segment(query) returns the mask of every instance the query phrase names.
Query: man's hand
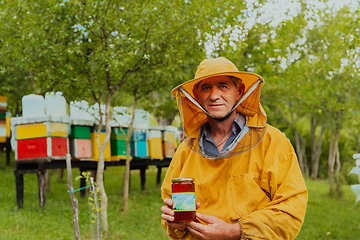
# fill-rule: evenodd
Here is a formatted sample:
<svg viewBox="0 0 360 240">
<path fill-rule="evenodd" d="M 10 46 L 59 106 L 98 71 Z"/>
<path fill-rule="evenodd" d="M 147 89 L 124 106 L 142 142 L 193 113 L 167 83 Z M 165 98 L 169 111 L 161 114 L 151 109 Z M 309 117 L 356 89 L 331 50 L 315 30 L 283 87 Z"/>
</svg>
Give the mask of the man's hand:
<svg viewBox="0 0 360 240">
<path fill-rule="evenodd" d="M 167 225 L 175 229 L 184 230 L 186 229 L 186 225 L 185 227 L 184 223 L 173 222 L 174 220 L 174 212 L 172 209 L 173 203 L 171 199 L 167 198 L 163 201 L 166 205 L 167 206 L 162 206 L 161 209 L 162 213 L 161 217 L 162 219 L 167 221 Z"/>
<path fill-rule="evenodd" d="M 188 230 L 194 235 L 195 235 L 201 239 L 206 240 L 239 240 L 241 236 L 241 229 L 239 223 L 231 224 L 224 221 L 216 217 L 207 215 L 206 214 L 196 213 L 196 217 L 209 225 L 204 225 L 200 223 L 196 222 L 189 222 L 185 224 Z"/>
<path fill-rule="evenodd" d="M 167 225 L 170 227 L 181 230 L 185 230 L 186 228 L 185 224 L 183 223 L 173 222 L 174 220 L 174 212 L 172 209 L 173 203 L 171 199 L 167 198 L 162 201 L 167 205 L 161 207 L 161 210 L 163 214 L 161 216 L 162 219 L 167 221 Z M 197 210 L 200 206 L 200 204 L 198 201 L 196 204 L 196 208 Z"/>
</svg>

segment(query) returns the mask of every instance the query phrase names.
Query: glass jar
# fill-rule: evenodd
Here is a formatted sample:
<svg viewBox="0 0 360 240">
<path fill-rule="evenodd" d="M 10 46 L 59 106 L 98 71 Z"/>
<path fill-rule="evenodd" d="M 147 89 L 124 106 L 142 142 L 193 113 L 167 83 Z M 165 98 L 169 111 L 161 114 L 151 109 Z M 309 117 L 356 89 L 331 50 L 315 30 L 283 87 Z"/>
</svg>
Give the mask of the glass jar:
<svg viewBox="0 0 360 240">
<path fill-rule="evenodd" d="M 194 220 L 196 212 L 195 193 L 195 187 L 193 178 L 173 178 L 172 181 L 172 196 L 174 216 L 174 222 L 189 222 Z"/>
</svg>

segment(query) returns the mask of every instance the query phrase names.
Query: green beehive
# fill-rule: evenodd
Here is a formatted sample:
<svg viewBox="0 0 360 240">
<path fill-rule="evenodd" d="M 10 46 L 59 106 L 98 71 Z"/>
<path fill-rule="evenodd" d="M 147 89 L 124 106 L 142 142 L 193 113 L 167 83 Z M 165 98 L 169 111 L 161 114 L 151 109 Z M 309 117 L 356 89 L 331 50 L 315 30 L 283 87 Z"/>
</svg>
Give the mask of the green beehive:
<svg viewBox="0 0 360 240">
<path fill-rule="evenodd" d="M 111 156 L 115 156 L 126 155 L 126 141 L 124 140 L 113 140 L 112 138 L 111 143 Z"/>
<path fill-rule="evenodd" d="M 111 149 L 111 159 L 114 161 L 127 158 L 126 157 L 126 152 L 127 154 L 126 147 L 126 141 L 128 130 L 127 128 L 122 128 L 122 130 L 118 127 L 111 129 L 111 135 L 110 139 Z"/>
<path fill-rule="evenodd" d="M 69 136 L 70 139 L 90 139 L 90 126 L 72 125 L 71 126 L 71 132 Z"/>
</svg>

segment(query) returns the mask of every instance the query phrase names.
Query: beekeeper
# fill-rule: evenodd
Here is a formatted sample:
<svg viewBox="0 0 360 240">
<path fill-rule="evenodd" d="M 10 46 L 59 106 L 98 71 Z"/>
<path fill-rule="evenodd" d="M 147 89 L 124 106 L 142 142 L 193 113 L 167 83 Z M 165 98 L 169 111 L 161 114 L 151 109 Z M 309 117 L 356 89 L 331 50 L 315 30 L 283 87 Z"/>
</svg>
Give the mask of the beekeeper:
<svg viewBox="0 0 360 240">
<path fill-rule="evenodd" d="M 291 144 L 281 131 L 266 123 L 267 117 L 259 101 L 261 88 L 265 81 L 257 74 L 246 72 L 240 72 L 232 62 L 223 57 L 212 59 L 206 59 L 201 62 L 193 79 L 178 86 L 171 93 L 176 97 L 183 126 L 184 141 L 179 146 L 168 169 L 160 191 L 165 204 L 161 209 L 162 225 L 172 239 L 294 239 L 297 235 L 303 223 L 306 210 L 308 194 L 295 152 Z M 171 178 L 194 178 L 197 212 L 195 221 L 183 223 L 173 222 Z"/>
</svg>

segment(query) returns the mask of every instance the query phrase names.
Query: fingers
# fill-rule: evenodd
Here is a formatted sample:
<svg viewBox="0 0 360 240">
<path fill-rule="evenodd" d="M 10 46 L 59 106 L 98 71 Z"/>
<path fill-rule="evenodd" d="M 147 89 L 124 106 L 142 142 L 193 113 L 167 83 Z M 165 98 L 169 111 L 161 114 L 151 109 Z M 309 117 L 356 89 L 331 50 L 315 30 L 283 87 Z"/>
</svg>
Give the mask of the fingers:
<svg viewBox="0 0 360 240">
<path fill-rule="evenodd" d="M 173 222 L 174 220 L 174 212 L 172 209 L 173 203 L 171 199 L 167 198 L 163 200 L 163 201 L 166 206 L 162 206 L 161 209 L 162 212 L 161 219 L 166 220 L 169 227 L 177 229 L 184 230 L 186 227 L 183 223 Z"/>
<path fill-rule="evenodd" d="M 161 210 L 163 214 L 161 216 L 162 219 L 168 221 L 174 221 L 174 211 L 170 208 L 167 206 L 163 206 L 162 205 Z"/>
<path fill-rule="evenodd" d="M 161 216 L 162 219 L 168 221 L 173 221 L 174 219 L 174 210 L 173 212 L 172 207 L 173 203 L 171 199 L 167 198 L 166 197 L 163 201 L 166 206 L 162 206 L 161 209 L 161 210 L 163 214 Z"/>
<path fill-rule="evenodd" d="M 206 227 L 207 226 L 202 225 L 201 223 L 195 222 L 189 222 L 185 223 L 185 225 L 189 232 L 198 237 L 201 239 L 204 239 L 204 235 L 203 232 Z"/>
<path fill-rule="evenodd" d="M 163 200 L 164 204 L 165 204 L 169 207 L 172 208 L 173 204 L 172 200 L 168 198 L 166 198 Z"/>
<path fill-rule="evenodd" d="M 172 228 L 182 230 L 186 229 L 186 227 L 184 223 L 172 222 L 167 221 L 167 225 Z"/>
<path fill-rule="evenodd" d="M 200 208 L 200 202 L 196 202 L 196 209 Z"/>
<path fill-rule="evenodd" d="M 221 222 L 224 221 L 216 217 L 204 214 L 202 214 L 198 212 L 196 212 L 196 217 L 201 220 L 207 223 L 216 223 L 214 222 L 221 221 Z"/>
</svg>

